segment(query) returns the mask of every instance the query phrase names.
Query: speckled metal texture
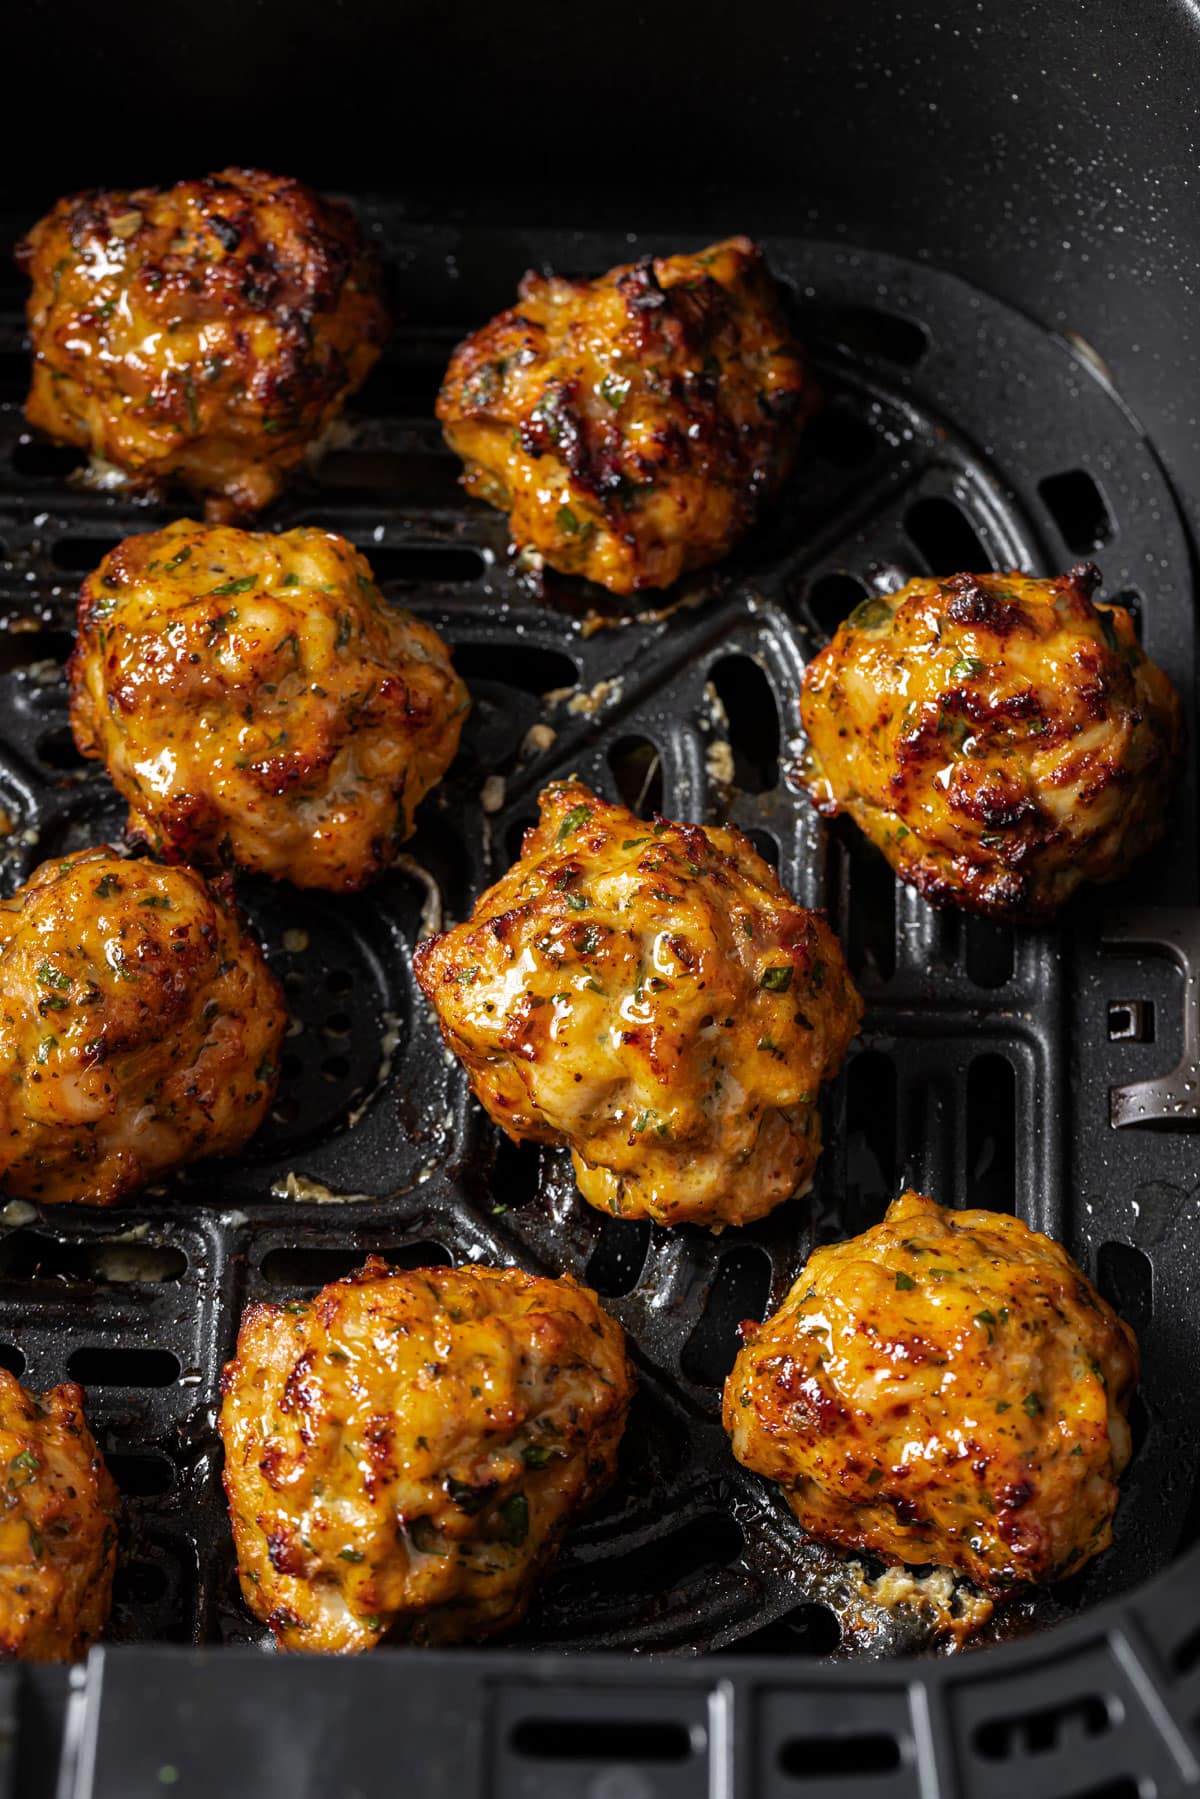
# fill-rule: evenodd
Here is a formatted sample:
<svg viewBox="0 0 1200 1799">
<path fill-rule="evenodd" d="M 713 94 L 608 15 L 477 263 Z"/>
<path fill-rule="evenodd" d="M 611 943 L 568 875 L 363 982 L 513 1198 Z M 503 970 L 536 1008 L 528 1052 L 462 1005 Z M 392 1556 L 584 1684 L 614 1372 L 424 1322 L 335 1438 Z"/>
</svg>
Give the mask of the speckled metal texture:
<svg viewBox="0 0 1200 1799">
<path fill-rule="evenodd" d="M 475 699 L 461 754 L 395 870 L 347 902 L 246 880 L 239 891 L 285 983 L 293 1015 L 275 1113 L 244 1159 L 198 1168 L 112 1215 L 10 1204 L 0 1220 L 0 1359 L 37 1387 L 75 1375 L 125 1496 L 116 1639 L 215 1645 L 255 1636 L 236 1594 L 214 1426 L 218 1376 L 249 1299 L 296 1297 L 379 1251 L 398 1265 L 467 1257 L 569 1271 L 596 1286 L 633 1341 L 642 1382 L 617 1489 L 570 1537 L 518 1640 L 525 1648 L 746 1649 L 851 1658 L 922 1645 L 918 1622 L 875 1613 L 836 1558 L 803 1539 L 777 1495 L 733 1463 L 717 1414 L 738 1320 L 777 1305 L 813 1244 L 864 1229 L 906 1180 L 943 1200 L 1011 1209 L 1062 1239 L 1141 1333 L 1146 1377 L 1114 1549 L 1053 1596 L 1000 1616 L 990 1635 L 1020 1634 L 1135 1588 L 1192 1542 L 1200 1426 L 1191 1397 L 1200 1360 L 1200 1310 L 1194 1305 L 1197 1138 L 1139 1123 L 1113 1130 L 1108 1093 L 1180 1062 L 1187 997 L 1170 957 L 1116 957 L 1102 939 L 1108 911 L 1195 907 L 1195 785 L 1184 782 L 1167 846 L 1117 890 L 1084 896 L 1053 931 L 1017 932 L 930 911 L 851 831 L 820 826 L 796 787 L 797 685 L 804 660 L 859 598 L 917 573 L 988 567 L 1050 572 L 1091 554 L 1194 710 L 1191 574 L 1184 531 L 1153 450 L 1092 365 L 1067 343 L 945 274 L 827 244 L 769 240 L 827 396 L 782 504 L 729 563 L 656 602 L 625 607 L 566 579 L 530 576 L 508 558 L 502 517 L 464 501 L 431 414 L 438 378 L 456 335 L 506 301 L 527 264 L 594 270 L 650 248 L 626 237 L 415 227 L 392 205 L 362 202 L 404 307 L 395 342 L 355 404 L 348 437 L 270 512 L 271 527 L 311 522 L 344 532 L 369 556 L 386 591 L 444 632 Z M 828 1101 L 827 1145 L 812 1198 L 722 1237 L 605 1219 L 578 1200 L 562 1155 L 505 1145 L 471 1101 L 413 984 L 410 951 L 424 928 L 459 916 L 512 857 L 544 782 L 571 771 L 637 807 L 695 820 L 730 818 L 749 832 L 802 902 L 829 908 L 868 1003 L 863 1034 Z M 118 538 L 176 515 L 70 484 L 77 458 L 24 435 L 22 328 L 14 289 L 0 312 L 0 800 L 8 817 L 3 876 L 10 888 L 43 857 L 118 833 L 123 813 L 102 771 L 78 761 L 67 725 L 63 672 L 78 580 Z"/>
</svg>

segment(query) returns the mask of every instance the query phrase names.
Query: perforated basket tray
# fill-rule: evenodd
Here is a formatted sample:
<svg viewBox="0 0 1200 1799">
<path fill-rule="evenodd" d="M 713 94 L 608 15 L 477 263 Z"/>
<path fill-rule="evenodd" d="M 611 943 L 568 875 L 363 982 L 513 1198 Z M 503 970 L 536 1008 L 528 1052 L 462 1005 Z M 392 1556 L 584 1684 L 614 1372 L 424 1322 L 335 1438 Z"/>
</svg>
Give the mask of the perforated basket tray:
<svg viewBox="0 0 1200 1799">
<path fill-rule="evenodd" d="M 362 203 L 395 274 L 402 325 L 355 407 L 353 435 L 272 511 L 269 524 L 321 523 L 363 548 L 389 595 L 431 620 L 452 644 L 476 703 L 456 766 L 423 810 L 405 865 L 346 903 L 246 880 L 240 892 L 286 985 L 293 1014 L 277 1108 L 244 1159 L 199 1167 L 113 1215 L 9 1203 L 0 1218 L 0 1360 L 36 1387 L 76 1377 L 125 1499 L 114 1642 L 154 1646 L 98 1652 L 73 1699 L 62 1792 L 124 1795 L 200 1779 L 223 1793 L 260 1791 L 279 1764 L 281 1707 L 295 1792 L 382 1792 L 395 1730 L 437 1733 L 403 1752 L 429 1792 L 633 1794 L 836 1791 L 1145 1795 L 1191 1775 L 1200 1637 L 1184 1641 L 1196 1614 L 1197 1320 L 1192 1302 L 1197 1165 L 1197 1124 L 1195 785 L 1182 785 L 1167 846 L 1121 888 L 1084 896 L 1053 931 L 1016 932 L 929 911 L 853 833 L 821 827 L 795 789 L 798 678 L 805 658 L 860 596 L 917 572 L 1016 566 L 1048 573 L 1090 553 L 1195 712 L 1188 542 L 1152 450 L 1085 354 L 946 276 L 824 244 L 771 243 L 828 401 L 807 432 L 800 472 L 770 522 L 724 567 L 628 614 L 596 590 L 549 575 L 538 586 L 508 559 L 503 519 L 464 501 L 430 412 L 439 376 L 456 336 L 506 303 L 525 265 L 597 269 L 642 251 L 629 237 L 415 228 L 392 207 Z M 411 947 L 431 922 L 458 916 L 511 859 L 545 781 L 571 771 L 641 810 L 739 824 L 804 903 L 829 908 L 868 1003 L 864 1031 L 828 1104 L 825 1151 L 813 1197 L 723 1237 L 604 1219 L 577 1199 L 562 1156 L 504 1144 L 469 1098 L 411 979 Z M 400 1265 L 470 1257 L 572 1272 L 594 1285 L 631 1336 L 642 1381 L 616 1490 L 571 1536 L 514 1647 L 442 1657 L 391 1650 L 349 1667 L 266 1658 L 236 1593 L 214 1426 L 218 1377 L 248 1299 L 294 1297 L 355 1266 L 371 1250 Z M 917 1619 L 872 1613 L 834 1556 L 804 1539 L 775 1493 L 732 1462 L 717 1414 L 738 1320 L 776 1306 L 812 1246 L 873 1223 L 904 1180 L 952 1204 L 1008 1208 L 1062 1239 L 1140 1332 L 1146 1371 L 1114 1548 L 1051 1596 L 1000 1615 L 988 1635 L 1026 1641 L 946 1661 L 865 1667 L 863 1661 L 927 1646 Z M 175 515 L 67 484 L 77 458 L 23 434 L 20 293 L 0 309 L 0 789 L 9 887 L 46 856 L 119 833 L 123 813 L 104 776 L 73 752 L 63 682 L 78 580 L 119 537 Z M 9 1686 L 24 1708 L 14 1792 L 55 1760 L 65 1679 L 26 1671 Z M 645 1662 L 645 1651 L 739 1650 L 739 1660 Z M 566 1649 L 639 1651 L 641 1659 L 561 1659 Z M 1168 1587 L 1129 1595 L 1180 1554 Z"/>
</svg>

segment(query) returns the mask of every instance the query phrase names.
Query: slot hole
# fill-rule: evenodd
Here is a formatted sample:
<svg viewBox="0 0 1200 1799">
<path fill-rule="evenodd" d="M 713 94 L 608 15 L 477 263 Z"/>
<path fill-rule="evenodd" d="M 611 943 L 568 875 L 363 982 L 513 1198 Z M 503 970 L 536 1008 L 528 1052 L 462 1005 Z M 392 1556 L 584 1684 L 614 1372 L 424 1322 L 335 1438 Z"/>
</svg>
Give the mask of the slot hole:
<svg viewBox="0 0 1200 1799">
<path fill-rule="evenodd" d="M 440 366 L 404 363 L 383 358 L 374 368 L 352 402 L 355 413 L 372 417 L 425 422 L 433 412 L 443 371 Z"/>
<path fill-rule="evenodd" d="M 905 527 L 910 540 L 924 559 L 932 576 L 948 576 L 963 572 L 976 573 L 989 571 L 991 560 L 967 518 L 958 505 L 945 496 L 931 495 L 917 501 L 906 513 Z"/>
<path fill-rule="evenodd" d="M 876 1050 L 853 1057 L 846 1074 L 846 1113 L 845 1174 L 848 1208 L 856 1231 L 880 1220 L 896 1189 L 898 1104 L 896 1071 L 891 1059 Z"/>
<path fill-rule="evenodd" d="M 895 923 L 896 879 L 882 854 L 857 831 L 844 827 L 841 834 L 845 859 L 845 886 L 848 910 L 843 937 L 852 972 L 863 985 L 880 985 L 891 979 L 895 966 Z"/>
<path fill-rule="evenodd" d="M 973 1734 L 973 1743 L 980 1756 L 989 1761 L 1008 1760 L 1015 1756 L 1044 1754 L 1056 1748 L 1062 1739 L 1095 1738 L 1107 1733 L 1113 1725 L 1110 1707 L 1100 1695 L 1085 1695 L 1067 1704 L 1043 1709 L 1023 1715 L 990 1719 L 977 1726 Z"/>
<path fill-rule="evenodd" d="M 22 1377 L 28 1362 L 23 1352 L 14 1345 L 6 1344 L 0 1344 L 0 1366 L 16 1377 Z"/>
<path fill-rule="evenodd" d="M 29 388 L 29 361 L 25 354 L 19 351 L 10 351 L 0 354 L 0 402 L 14 402 L 24 400 Z"/>
<path fill-rule="evenodd" d="M 8 672 L 42 662 L 53 662 L 63 666 L 74 648 L 74 638 L 69 632 L 50 630 L 23 631 L 10 629 L 0 632 L 0 672 Z"/>
<path fill-rule="evenodd" d="M 157 1604 L 166 1596 L 170 1583 L 165 1570 L 158 1564 L 147 1562 L 133 1562 L 119 1565 L 114 1582 L 114 1604 L 118 1607 L 147 1606 Z"/>
<path fill-rule="evenodd" d="M 969 1068 L 967 1082 L 967 1204 L 1010 1214 L 1015 1208 L 1015 1182 L 1016 1088 L 1015 1071 L 1007 1058 L 996 1053 L 975 1057 Z"/>
<path fill-rule="evenodd" d="M 734 761 L 734 783 L 742 791 L 755 794 L 769 791 L 777 784 L 780 735 L 778 715 L 774 696 L 766 676 L 758 664 L 747 655 L 730 655 L 713 665 L 709 676 L 726 715 L 729 741 Z"/>
<path fill-rule="evenodd" d="M 345 970 L 333 970 L 326 977 L 326 987 L 328 992 L 339 997 L 349 994 L 354 986 L 353 976 Z"/>
<path fill-rule="evenodd" d="M 85 450 L 22 437 L 13 447 L 11 455 L 12 466 L 17 474 L 33 479 L 63 481 L 74 471 L 86 465 L 87 457 Z"/>
<path fill-rule="evenodd" d="M 433 543 L 406 543 L 395 545 L 372 545 L 362 550 L 378 583 L 402 582 L 413 583 L 470 583 L 478 580 L 484 572 L 485 562 L 479 551 L 465 546 Z"/>
<path fill-rule="evenodd" d="M 649 1220 L 618 1219 L 609 1217 L 603 1221 L 597 1242 L 587 1264 L 586 1283 L 604 1297 L 621 1297 L 631 1292 L 638 1282 L 647 1253 L 649 1241 Z"/>
<path fill-rule="evenodd" d="M 839 407 L 831 406 L 825 408 L 812 419 L 805 430 L 804 447 L 807 452 L 840 469 L 858 468 L 870 461 L 878 449 L 878 441 L 873 431 L 863 420 Z"/>
<path fill-rule="evenodd" d="M 509 1741 L 515 1754 L 531 1760 L 592 1762 L 677 1763 L 689 1760 L 700 1747 L 684 1724 L 603 1717 L 589 1718 L 525 1718 L 514 1727 Z"/>
<path fill-rule="evenodd" d="M 320 1069 L 322 1078 L 332 1083 L 340 1082 L 350 1074 L 350 1063 L 344 1056 L 327 1056 L 321 1060 Z"/>
<path fill-rule="evenodd" d="M 267 1251 L 260 1264 L 260 1272 L 264 1280 L 272 1286 L 315 1290 L 355 1272 L 363 1266 L 368 1252 L 360 1247 L 300 1247 L 280 1246 Z M 399 1270 L 452 1265 L 452 1256 L 442 1245 L 433 1240 L 422 1240 L 408 1244 L 376 1249 L 391 1268 Z"/>
<path fill-rule="evenodd" d="M 164 1388 L 178 1381 L 181 1371 L 180 1361 L 172 1352 L 164 1350 L 107 1346 L 81 1347 L 71 1353 L 67 1366 L 69 1377 L 86 1386 Z"/>
<path fill-rule="evenodd" d="M 902 1757 L 901 1744 L 895 1737 L 881 1733 L 864 1733 L 856 1735 L 792 1738 L 780 1745 L 777 1760 L 779 1771 L 793 1779 L 806 1782 L 829 1778 L 885 1773 L 900 1768 Z"/>
<path fill-rule="evenodd" d="M 578 686 L 579 674 L 576 664 L 565 654 L 530 644 L 463 643 L 455 647 L 453 658 L 458 673 L 467 682 L 476 679 L 502 684 L 539 697 L 549 692 Z"/>
<path fill-rule="evenodd" d="M 1080 468 L 1047 477 L 1039 483 L 1039 492 L 1050 512 L 1066 545 L 1074 553 L 1085 554 L 1101 547 L 1113 537 L 1113 522 L 1102 493 L 1092 476 Z"/>
<path fill-rule="evenodd" d="M 1200 1626 L 1196 1626 L 1181 1642 L 1171 1654 L 1171 1667 L 1176 1677 L 1181 1677 L 1191 1672 L 1200 1662 Z"/>
<path fill-rule="evenodd" d="M 1014 965 L 1014 935 L 1011 928 L 982 918 L 970 917 L 965 920 L 965 955 L 967 976 L 972 983 L 985 989 L 993 989 L 1003 986 L 1011 979 Z"/>
<path fill-rule="evenodd" d="M 841 1642 L 841 1627 L 836 1615 L 829 1606 L 818 1602 L 805 1602 L 750 1636 L 739 1641 L 737 1650 L 757 1654 L 795 1654 L 824 1657 L 833 1653 Z"/>
<path fill-rule="evenodd" d="M 680 1363 L 685 1376 L 698 1384 L 719 1387 L 732 1367 L 739 1347 L 738 1326 L 744 1320 L 762 1321 L 770 1293 L 772 1271 L 770 1259 L 763 1249 L 749 1246 L 722 1256 L 701 1317 L 684 1346 Z"/>
<path fill-rule="evenodd" d="M 745 1552 L 745 1536 L 734 1518 L 727 1513 L 705 1513 L 686 1524 L 618 1557 L 605 1558 L 572 1571 L 576 1587 L 594 1594 L 594 1608 L 598 1613 L 632 1599 L 644 1602 L 652 1594 L 655 1606 L 662 1606 L 671 1590 L 735 1563 Z M 575 1591 L 575 1603 L 586 1603 L 585 1592 Z"/>
<path fill-rule="evenodd" d="M 1150 1323 L 1153 1307 L 1153 1272 L 1150 1260 L 1140 1248 L 1124 1242 L 1113 1240 L 1101 1244 L 1097 1257 L 1097 1285 L 1101 1293 L 1126 1321 L 1139 1333 Z"/>
<path fill-rule="evenodd" d="M 54 541 L 50 548 L 50 561 L 55 568 L 67 573 L 86 575 L 94 571 L 100 563 L 122 540 L 112 537 L 65 536 Z"/>
<path fill-rule="evenodd" d="M 1153 1042 L 1155 1037 L 1155 1025 L 1154 1006 L 1152 1001 L 1137 1000 L 1128 1002 L 1110 1001 L 1107 1010 L 1107 1034 L 1110 1041 Z"/>
<path fill-rule="evenodd" d="M 77 748 L 71 729 L 64 725 L 43 734 L 37 741 L 36 752 L 40 761 L 45 765 L 56 770 L 73 772 L 85 768 L 88 764 Z"/>
<path fill-rule="evenodd" d="M 660 811 L 663 803 L 663 780 L 661 755 L 655 744 L 648 737 L 630 736 L 619 740 L 609 751 L 608 760 L 622 802 L 639 817 L 647 818 Z"/>
<path fill-rule="evenodd" d="M 1136 635 L 1141 639 L 1144 615 L 1144 603 L 1140 592 L 1133 588 L 1127 587 L 1119 590 L 1111 596 L 1111 604 L 1125 609 L 1129 614 L 1134 625 Z"/>
<path fill-rule="evenodd" d="M 93 1243 L 62 1242 L 33 1231 L 20 1230 L 7 1235 L 0 1244 L 0 1278 L 17 1281 L 56 1281 L 64 1283 L 148 1284 L 176 1281 L 185 1273 L 188 1265 L 184 1252 L 173 1246 L 117 1241 Z"/>
<path fill-rule="evenodd" d="M 121 1493 L 130 1497 L 156 1497 L 171 1492 L 177 1485 L 177 1472 L 175 1466 L 164 1454 L 106 1452 L 105 1461 Z"/>
<path fill-rule="evenodd" d="M 778 874 L 781 854 L 779 842 L 771 833 L 761 829 L 754 829 L 745 833 L 757 852 L 768 865 Z"/>
<path fill-rule="evenodd" d="M 804 308 L 804 327 L 808 336 L 833 343 L 850 352 L 885 360 L 904 368 L 914 368 L 925 354 L 929 340 L 927 331 L 917 322 L 899 315 L 873 308 L 852 306 L 814 306 Z"/>
<path fill-rule="evenodd" d="M 541 1146 L 533 1142 L 515 1143 L 506 1136 L 501 1139 L 496 1158 L 492 1184 L 496 1206 L 506 1211 L 522 1208 L 533 1200 L 538 1193 L 541 1173 Z"/>
<path fill-rule="evenodd" d="M 808 590 L 806 598 L 807 609 L 823 636 L 832 637 L 839 626 L 862 600 L 868 596 L 869 590 L 865 583 L 848 573 L 832 572 L 818 578 Z"/>
</svg>

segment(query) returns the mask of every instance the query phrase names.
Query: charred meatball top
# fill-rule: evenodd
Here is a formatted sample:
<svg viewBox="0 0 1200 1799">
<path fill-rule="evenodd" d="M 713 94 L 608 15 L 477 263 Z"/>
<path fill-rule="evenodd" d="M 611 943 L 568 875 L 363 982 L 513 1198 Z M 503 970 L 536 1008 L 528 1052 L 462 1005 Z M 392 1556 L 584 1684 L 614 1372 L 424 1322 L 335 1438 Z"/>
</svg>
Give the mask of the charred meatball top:
<svg viewBox="0 0 1200 1799">
<path fill-rule="evenodd" d="M 25 414 L 33 427 L 86 450 L 131 488 L 179 484 L 207 500 L 213 518 L 252 514 L 267 504 L 376 361 L 390 328 L 378 262 L 345 204 L 322 198 L 300 182 L 257 171 L 233 168 L 165 188 L 87 192 L 61 199 L 18 247 L 18 261 L 32 283 L 27 312 L 35 365 Z"/>
<path fill-rule="evenodd" d="M 896 593 L 864 600 L 805 671 L 800 709 L 810 748 L 807 775 L 810 794 L 822 813 L 846 812 L 882 850 L 896 872 L 935 905 L 953 905 L 999 918 L 1035 920 L 1050 916 L 1082 882 L 1114 880 L 1163 833 L 1172 774 L 1182 746 L 1182 703 L 1167 676 L 1141 651 L 1127 610 L 1093 602 L 1099 571 L 1084 564 L 1054 580 L 1011 574 L 913 580 Z"/>
<path fill-rule="evenodd" d="M 694 255 L 644 259 L 591 280 L 528 273 L 520 284 L 518 304 L 477 331 L 455 351 L 436 406 L 448 443 L 464 460 L 467 492 L 508 512 L 512 540 L 564 573 L 588 577 L 618 594 L 668 586 L 684 573 L 722 558 L 752 524 L 763 501 L 778 489 L 793 460 L 800 425 L 816 398 L 761 251 L 747 238 L 737 236 Z"/>
</svg>

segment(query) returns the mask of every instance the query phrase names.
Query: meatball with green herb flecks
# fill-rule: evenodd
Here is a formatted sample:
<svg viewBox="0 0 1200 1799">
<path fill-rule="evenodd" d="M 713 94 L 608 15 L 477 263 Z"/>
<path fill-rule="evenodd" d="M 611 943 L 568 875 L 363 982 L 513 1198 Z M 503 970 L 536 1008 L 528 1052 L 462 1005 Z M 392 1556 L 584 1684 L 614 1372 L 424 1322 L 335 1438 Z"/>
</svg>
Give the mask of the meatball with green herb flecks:
<svg viewBox="0 0 1200 1799">
<path fill-rule="evenodd" d="M 512 542 L 563 573 L 586 577 L 621 595 L 669 586 L 681 575 L 722 558 L 753 524 L 761 507 L 777 492 L 793 463 L 801 425 L 816 403 L 815 388 L 788 325 L 780 294 L 758 246 L 737 236 L 701 251 L 618 266 L 594 280 L 526 273 L 515 305 L 475 332 L 454 353 L 436 406 L 449 446 L 463 458 L 466 491 L 508 513 Z"/>
<path fill-rule="evenodd" d="M 540 822 L 526 834 L 520 859 L 477 903 L 468 921 L 418 947 L 414 960 L 418 981 L 436 1009 L 447 1044 L 466 1066 L 475 1094 L 511 1138 L 570 1146 L 579 1191 L 593 1206 L 620 1216 L 705 1224 L 716 1230 L 760 1217 L 810 1186 L 822 1143 L 818 1090 L 839 1068 L 863 1010 L 838 942 L 821 916 L 798 906 L 745 837 L 735 830 L 638 817 L 573 780 L 556 783 L 542 793 Z"/>
<path fill-rule="evenodd" d="M 345 203 L 323 199 L 300 182 L 256 171 L 232 168 L 165 188 L 84 192 L 61 200 L 28 233 L 16 253 L 33 286 L 27 312 L 35 365 L 25 414 L 34 428 L 91 452 L 96 484 L 143 491 L 178 485 L 205 499 L 212 520 L 255 514 L 271 500 L 376 361 L 389 330 L 381 267 Z"/>
<path fill-rule="evenodd" d="M 1082 564 L 1057 580 L 1010 574 L 913 580 L 895 594 L 865 599 L 805 671 L 800 708 L 809 747 L 805 774 L 813 801 L 825 815 L 845 811 L 883 852 L 897 874 L 935 905 L 953 905 L 997 918 L 1037 920 L 1051 915 L 1082 882 L 1115 880 L 1161 836 L 1183 732 L 1181 702 L 1169 679 L 1140 649 L 1129 614 L 1122 606 L 1093 603 L 1099 573 Z"/>
<path fill-rule="evenodd" d="M 225 1368 L 220 1426 L 240 1581 L 247 1606 L 287 1650 L 357 1653 L 389 1640 L 444 1643 L 490 1636 L 518 1623 L 569 1522 L 611 1479 L 635 1383 L 620 1326 L 605 1313 L 593 1293 L 566 1276 L 556 1280 L 487 1265 L 395 1271 L 373 1256 L 359 1272 L 326 1286 L 312 1300 L 250 1306 L 243 1319 L 235 1359 Z"/>
<path fill-rule="evenodd" d="M 125 539 L 82 584 L 77 645 L 70 664 L 72 726 L 83 755 L 100 758 L 130 807 L 130 829 L 163 857 L 208 867 L 237 865 L 303 886 L 346 892 L 362 887 L 394 859 L 400 840 L 412 833 L 415 808 L 453 760 L 470 700 L 433 628 L 383 599 L 366 559 L 341 536 L 310 527 L 273 535 L 183 522 Z"/>
<path fill-rule="evenodd" d="M 228 876 L 209 884 L 197 871 L 122 857 L 102 846 L 44 863 L 0 908 L 0 1182 L 7 1195 L 49 1203 L 112 1204 L 186 1162 L 240 1150 L 259 1126 L 275 1092 L 286 1013 L 281 990 L 233 903 Z"/>
<path fill-rule="evenodd" d="M 891 1205 L 883 1222 L 859 1236 L 815 1250 L 780 1309 L 764 1323 L 742 1325 L 744 1343 L 724 1390 L 724 1420 L 739 1462 L 781 1484 L 791 1509 L 813 1536 L 899 1564 L 947 1564 L 995 1598 L 1029 1585 L 1063 1579 L 1109 1544 L 1121 1473 L 1132 1451 L 1127 1414 L 1139 1371 L 1136 1339 L 1061 1247 L 1016 1217 L 982 1210 L 945 1211 L 927 1197 L 908 1191 Z"/>
</svg>

